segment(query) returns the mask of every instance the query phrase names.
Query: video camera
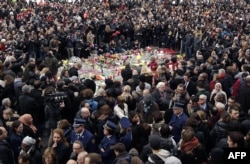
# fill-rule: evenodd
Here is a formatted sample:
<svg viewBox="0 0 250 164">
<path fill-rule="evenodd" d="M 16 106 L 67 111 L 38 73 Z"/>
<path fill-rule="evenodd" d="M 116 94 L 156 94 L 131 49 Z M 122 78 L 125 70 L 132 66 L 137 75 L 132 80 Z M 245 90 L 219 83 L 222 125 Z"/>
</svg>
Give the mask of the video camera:
<svg viewBox="0 0 250 164">
<path fill-rule="evenodd" d="M 66 93 L 62 92 L 57 92 L 49 94 L 46 96 L 46 101 L 57 103 L 61 102 L 62 101 L 68 97 Z"/>
</svg>

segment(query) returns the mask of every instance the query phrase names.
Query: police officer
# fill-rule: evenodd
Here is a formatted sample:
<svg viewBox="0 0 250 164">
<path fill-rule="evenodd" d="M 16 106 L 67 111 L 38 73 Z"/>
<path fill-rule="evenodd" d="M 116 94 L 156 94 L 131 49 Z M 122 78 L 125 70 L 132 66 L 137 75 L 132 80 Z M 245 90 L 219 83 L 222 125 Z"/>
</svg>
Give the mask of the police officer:
<svg viewBox="0 0 250 164">
<path fill-rule="evenodd" d="M 83 119 L 74 119 L 74 123 L 73 125 L 74 131 L 72 131 L 71 138 L 71 143 L 73 144 L 75 140 L 80 140 L 85 148 L 83 149 L 89 153 L 93 152 L 97 152 L 97 147 L 95 142 L 95 138 L 94 136 L 91 132 L 84 128 L 84 125 L 86 121 Z"/>
<path fill-rule="evenodd" d="M 98 147 L 99 151 L 100 154 L 102 158 L 103 164 L 110 164 L 114 161 L 116 157 L 114 151 L 109 148 L 117 143 L 117 139 L 115 135 L 115 131 L 117 127 L 116 124 L 108 120 L 104 126 L 103 125 L 104 131 L 103 129 L 104 136 L 100 143 Z"/>
<path fill-rule="evenodd" d="M 119 138 L 119 142 L 123 143 L 125 146 L 127 151 L 129 151 L 132 147 L 133 140 L 132 139 L 132 132 L 130 126 L 131 128 L 131 123 L 127 117 L 122 117 L 119 122 L 120 130 Z"/>
</svg>

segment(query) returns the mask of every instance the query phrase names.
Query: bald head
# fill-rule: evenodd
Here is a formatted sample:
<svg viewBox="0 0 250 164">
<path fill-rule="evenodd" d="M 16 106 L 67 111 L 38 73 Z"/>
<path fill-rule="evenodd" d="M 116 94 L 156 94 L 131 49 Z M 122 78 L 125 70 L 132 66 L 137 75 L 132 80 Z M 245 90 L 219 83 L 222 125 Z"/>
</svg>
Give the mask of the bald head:
<svg viewBox="0 0 250 164">
<path fill-rule="evenodd" d="M 86 118 L 90 116 L 90 112 L 89 108 L 85 107 L 82 107 L 81 110 L 81 116 L 84 118 Z"/>
<path fill-rule="evenodd" d="M 75 160 L 71 159 L 69 160 L 68 160 L 66 164 L 77 164 L 77 162 Z"/>
</svg>

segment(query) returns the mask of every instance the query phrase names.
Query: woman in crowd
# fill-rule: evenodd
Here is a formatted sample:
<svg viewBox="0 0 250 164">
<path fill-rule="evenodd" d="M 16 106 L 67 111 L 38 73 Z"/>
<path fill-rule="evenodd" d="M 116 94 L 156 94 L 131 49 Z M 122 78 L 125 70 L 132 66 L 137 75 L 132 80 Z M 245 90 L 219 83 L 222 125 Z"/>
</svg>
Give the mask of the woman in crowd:
<svg viewBox="0 0 250 164">
<path fill-rule="evenodd" d="M 206 153 L 201 143 L 199 143 L 199 140 L 195 137 L 195 133 L 192 127 L 186 127 L 182 130 L 180 143 L 179 147 L 180 151 L 178 156 L 183 164 L 198 163 L 203 163 L 207 162 L 207 158 Z"/>
<path fill-rule="evenodd" d="M 33 123 L 33 119 L 31 115 L 29 114 L 22 114 L 24 115 L 20 116 L 19 120 L 22 124 L 23 122 L 23 135 L 25 136 L 29 136 L 38 140 L 39 138 L 38 139 L 37 129 Z"/>
<path fill-rule="evenodd" d="M 46 148 L 43 154 L 44 164 L 59 164 L 58 160 L 57 159 L 57 155 L 54 149 L 50 147 Z"/>
<path fill-rule="evenodd" d="M 93 123 L 96 125 L 95 131 L 96 129 L 96 139 L 97 143 L 99 143 L 103 137 L 104 136 L 103 131 L 103 127 L 107 121 L 108 120 L 113 121 L 111 122 L 116 122 L 116 120 L 111 108 L 109 105 L 106 104 L 102 106 L 101 105 L 97 119 L 95 121 L 97 122 Z"/>
<path fill-rule="evenodd" d="M 72 136 L 70 136 L 73 129 L 71 125 L 68 121 L 69 120 L 63 119 L 59 121 L 58 120 L 57 128 L 62 129 L 64 134 L 64 136 L 67 142 L 70 143 L 70 137 Z"/>
<path fill-rule="evenodd" d="M 222 86 L 221 83 L 217 82 L 215 85 L 215 88 L 212 90 L 210 98 L 210 102 L 213 104 L 215 104 L 215 102 L 220 101 L 221 103 L 221 100 L 223 104 L 226 104 L 227 102 L 227 97 L 226 93 L 222 90 Z"/>
<path fill-rule="evenodd" d="M 128 106 L 125 102 L 125 97 L 123 96 L 118 96 L 117 99 L 117 104 L 114 108 L 114 113 L 117 118 L 121 119 L 123 117 L 128 117 Z"/>
<path fill-rule="evenodd" d="M 64 130 L 60 129 L 56 128 L 58 129 L 54 129 L 51 135 L 51 137 L 49 143 L 49 147 L 51 147 L 55 150 L 57 158 L 59 163 L 66 163 L 67 159 L 68 161 L 69 155 L 69 145 L 64 136 L 63 131 Z"/>
<path fill-rule="evenodd" d="M 11 148 L 13 149 L 14 155 L 16 162 L 17 164 L 17 159 L 19 155 L 20 151 L 21 144 L 24 137 L 23 134 L 23 123 L 17 120 L 13 122 L 11 126 L 10 143 Z"/>
<path fill-rule="evenodd" d="M 117 139 L 115 133 L 116 128 L 117 128 L 116 124 L 110 121 L 107 121 L 105 125 L 102 127 L 104 128 L 103 130 L 104 136 L 101 141 L 98 147 L 99 151 L 100 154 L 102 158 L 103 164 L 109 164 L 113 162 L 115 158 L 115 154 L 114 151 L 109 148 L 117 143 Z"/>
</svg>

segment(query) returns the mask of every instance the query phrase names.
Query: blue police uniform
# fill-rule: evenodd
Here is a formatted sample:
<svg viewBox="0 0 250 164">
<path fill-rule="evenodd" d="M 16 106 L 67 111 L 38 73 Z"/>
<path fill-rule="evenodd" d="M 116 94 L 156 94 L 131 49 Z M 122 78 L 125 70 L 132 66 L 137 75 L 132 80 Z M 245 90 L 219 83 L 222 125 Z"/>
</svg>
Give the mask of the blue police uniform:
<svg viewBox="0 0 250 164">
<path fill-rule="evenodd" d="M 185 113 L 180 114 L 179 116 L 175 115 L 173 115 L 169 123 L 169 125 L 173 127 L 172 132 L 173 137 L 176 142 L 177 143 L 178 143 L 181 137 L 181 132 L 185 123 L 185 122 L 188 117 Z"/>
<path fill-rule="evenodd" d="M 130 131 L 131 123 L 127 117 L 122 117 L 119 121 L 119 122 L 121 126 L 121 128 L 127 129 L 126 130 L 126 132 L 122 134 L 120 134 L 120 139 L 119 137 L 120 142 L 124 144 L 126 148 L 127 152 L 128 151 L 132 148 L 133 139 L 132 141 L 132 132 Z"/>
<path fill-rule="evenodd" d="M 111 134 L 109 135 L 105 135 L 101 141 L 98 147 L 100 155 L 101 155 L 103 164 L 112 164 L 116 157 L 114 151 L 110 149 L 110 147 L 116 144 L 117 140 L 116 136 Z M 110 130 L 114 132 L 117 127 L 118 126 L 114 123 L 108 120 L 104 126 L 102 127 L 105 129 L 106 129 Z M 103 149 L 104 149 L 104 152 L 100 150 Z"/>
<path fill-rule="evenodd" d="M 112 135 L 113 136 L 104 136 L 100 143 L 98 147 L 99 148 L 99 152 L 102 158 L 103 164 L 110 164 L 114 161 L 116 157 L 114 151 L 110 149 L 110 147 L 116 144 L 117 140 L 116 136 Z M 103 148 L 105 152 L 103 152 L 102 153 L 101 148 Z"/>
<path fill-rule="evenodd" d="M 84 129 L 83 133 L 81 133 L 79 134 L 74 131 L 72 131 L 71 138 L 71 144 L 72 142 L 72 145 L 75 140 L 79 140 L 81 141 L 83 145 L 85 150 L 89 153 L 93 152 L 97 152 L 97 147 L 95 142 L 95 138 L 93 134 L 86 129 Z"/>
<path fill-rule="evenodd" d="M 132 141 L 132 132 L 129 132 L 125 133 L 126 134 L 120 136 L 120 142 L 124 144 L 126 148 L 127 152 L 128 151 L 132 148 L 133 139 Z"/>
<path fill-rule="evenodd" d="M 77 133 L 74 131 L 72 131 L 71 136 L 71 143 L 73 144 L 75 140 L 77 140 L 81 141 L 83 145 L 85 150 L 89 153 L 93 152 L 97 152 L 97 147 L 95 142 L 95 138 L 93 134 L 89 131 L 86 129 L 84 129 L 81 133 Z M 80 118 L 76 118 L 75 120 L 74 118 L 74 122 L 73 127 L 76 128 L 85 124 L 86 122 L 85 120 Z"/>
<path fill-rule="evenodd" d="M 177 143 L 178 143 L 181 137 L 181 132 L 186 121 L 188 117 L 184 112 L 183 112 L 178 115 L 173 114 L 173 115 L 169 123 L 169 125 L 173 127 L 172 132 L 173 137 L 176 142 Z M 175 110 L 182 109 L 183 111 L 184 104 L 180 103 L 181 102 L 176 102 L 174 105 L 173 110 Z"/>
</svg>

